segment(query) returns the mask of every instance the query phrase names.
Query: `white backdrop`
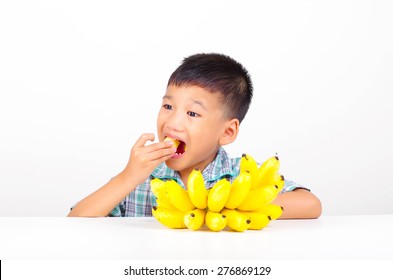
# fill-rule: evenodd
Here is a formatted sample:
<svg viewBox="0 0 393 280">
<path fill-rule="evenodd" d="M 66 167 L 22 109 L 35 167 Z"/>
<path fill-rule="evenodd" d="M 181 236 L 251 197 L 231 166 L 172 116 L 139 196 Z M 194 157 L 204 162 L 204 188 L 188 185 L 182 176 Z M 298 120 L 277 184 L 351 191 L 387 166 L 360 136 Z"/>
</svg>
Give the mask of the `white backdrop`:
<svg viewBox="0 0 393 280">
<path fill-rule="evenodd" d="M 133 144 L 142 132 L 155 132 L 156 116 L 169 76 L 184 57 L 197 52 L 222 52 L 238 60 L 250 71 L 254 83 L 255 95 L 249 112 L 242 124 L 238 140 L 226 148 L 232 156 L 239 156 L 246 151 L 261 161 L 277 152 L 281 159 L 281 171 L 285 176 L 310 188 L 322 200 L 324 215 L 357 214 L 393 214 L 391 170 L 393 165 L 392 131 L 393 57 L 393 5 L 389 1 L 130 1 L 0 1 L 0 216 L 65 216 L 70 206 L 104 184 L 124 167 Z"/>
</svg>

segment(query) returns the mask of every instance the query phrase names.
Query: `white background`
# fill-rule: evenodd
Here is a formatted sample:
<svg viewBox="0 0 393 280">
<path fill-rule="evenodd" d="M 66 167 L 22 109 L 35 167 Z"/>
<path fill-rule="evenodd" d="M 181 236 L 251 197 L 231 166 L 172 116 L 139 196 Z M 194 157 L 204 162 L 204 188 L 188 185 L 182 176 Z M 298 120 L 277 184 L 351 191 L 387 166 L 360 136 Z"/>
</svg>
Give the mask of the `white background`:
<svg viewBox="0 0 393 280">
<path fill-rule="evenodd" d="M 392 134 L 393 54 L 393 5 L 389 1 L 125 1 L 0 1 L 0 216 L 65 216 L 70 206 L 104 184 L 126 165 L 132 145 L 142 132 L 156 132 L 155 121 L 168 78 L 184 57 L 197 52 L 220 52 L 231 56 L 242 63 L 250 72 L 254 83 L 254 100 L 242 125 L 238 140 L 226 148 L 233 157 L 248 153 L 261 161 L 277 152 L 281 160 L 281 171 L 285 176 L 310 188 L 322 200 L 324 215 L 359 214 L 393 214 L 393 194 L 391 177 L 393 162 Z"/>
</svg>

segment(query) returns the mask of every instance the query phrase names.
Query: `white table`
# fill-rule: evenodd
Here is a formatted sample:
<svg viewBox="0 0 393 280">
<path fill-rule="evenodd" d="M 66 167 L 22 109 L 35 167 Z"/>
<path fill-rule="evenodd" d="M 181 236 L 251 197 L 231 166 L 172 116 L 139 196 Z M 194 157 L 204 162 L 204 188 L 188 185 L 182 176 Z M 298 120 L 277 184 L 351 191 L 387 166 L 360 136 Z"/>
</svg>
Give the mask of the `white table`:
<svg viewBox="0 0 393 280">
<path fill-rule="evenodd" d="M 353 216 L 323 216 L 315 220 L 281 220 L 273 221 L 263 230 L 253 231 L 249 230 L 241 233 L 229 231 L 214 232 L 207 230 L 193 231 L 186 229 L 182 230 L 166 228 L 153 218 L 72 218 L 60 217 L 56 218 L 40 217 L 0 217 L 0 259 L 19 260 L 25 259 L 38 260 L 50 259 L 57 260 L 73 259 L 78 260 L 118 260 L 122 259 L 137 260 L 181 259 L 186 260 L 208 259 L 215 260 L 219 259 L 226 260 L 244 259 L 255 260 L 259 259 L 280 260 L 286 259 L 303 260 L 321 259 L 326 260 L 348 259 L 361 260 L 375 259 L 380 260 L 393 259 L 393 215 L 355 215 Z"/>
</svg>

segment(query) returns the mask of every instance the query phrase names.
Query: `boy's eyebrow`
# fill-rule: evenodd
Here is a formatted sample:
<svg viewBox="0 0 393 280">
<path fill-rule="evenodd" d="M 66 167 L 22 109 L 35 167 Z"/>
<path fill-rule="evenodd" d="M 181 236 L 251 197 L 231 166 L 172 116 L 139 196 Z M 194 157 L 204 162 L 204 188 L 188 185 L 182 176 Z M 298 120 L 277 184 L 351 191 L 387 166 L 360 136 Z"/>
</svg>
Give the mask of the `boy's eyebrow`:
<svg viewBox="0 0 393 280">
<path fill-rule="evenodd" d="M 202 104 L 204 103 L 198 100 L 192 99 L 190 100 L 195 104 L 200 105 L 204 110 L 208 111 L 204 104 Z"/>
</svg>

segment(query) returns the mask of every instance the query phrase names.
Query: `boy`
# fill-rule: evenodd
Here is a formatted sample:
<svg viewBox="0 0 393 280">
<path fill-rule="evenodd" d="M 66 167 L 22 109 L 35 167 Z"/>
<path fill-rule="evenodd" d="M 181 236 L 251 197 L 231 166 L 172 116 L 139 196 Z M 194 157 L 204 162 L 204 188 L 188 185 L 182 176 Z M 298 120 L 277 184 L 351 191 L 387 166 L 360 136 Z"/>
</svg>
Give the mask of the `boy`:
<svg viewBox="0 0 393 280">
<path fill-rule="evenodd" d="M 184 59 L 182 64 L 172 73 L 158 114 L 157 123 L 158 143 L 146 143 L 155 140 L 155 135 L 150 133 L 142 134 L 132 148 L 129 160 L 124 170 L 105 185 L 78 203 L 67 216 L 152 216 L 151 210 L 155 203 L 155 198 L 150 189 L 151 178 L 174 179 L 186 189 L 189 174 L 192 170 L 197 168 L 202 171 L 207 188 L 211 188 L 217 181 L 225 177 L 232 182 L 239 173 L 239 166 L 240 158 L 230 158 L 222 147 L 235 141 L 239 131 L 239 126 L 247 112 L 252 98 L 252 86 L 251 79 L 246 69 L 242 65 L 226 55 L 213 53 L 193 55 Z M 284 189 L 273 203 L 283 206 L 284 210 L 281 218 L 318 218 L 321 213 L 321 204 L 318 198 L 308 190 L 290 181 L 286 180 Z M 171 141 L 162 141 L 167 137 L 181 141 L 176 149 Z"/>
</svg>

